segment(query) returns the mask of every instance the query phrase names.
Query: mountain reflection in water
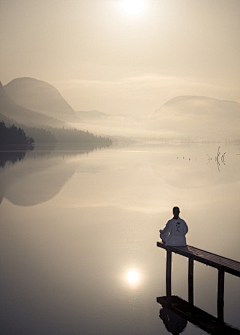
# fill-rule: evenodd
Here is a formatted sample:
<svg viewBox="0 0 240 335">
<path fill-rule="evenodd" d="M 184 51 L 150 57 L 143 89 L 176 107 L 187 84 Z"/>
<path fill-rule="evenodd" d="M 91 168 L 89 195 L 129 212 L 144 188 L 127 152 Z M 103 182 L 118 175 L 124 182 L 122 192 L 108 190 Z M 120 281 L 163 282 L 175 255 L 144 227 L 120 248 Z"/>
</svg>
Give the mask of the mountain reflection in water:
<svg viewBox="0 0 240 335">
<path fill-rule="evenodd" d="M 27 152 L 22 161 L 8 162 L 0 169 L 1 197 L 0 212 L 1 216 L 0 229 L 1 263 L 0 286 L 2 308 L 0 310 L 0 332 L 7 335 L 17 334 L 32 335 L 66 335 L 149 334 L 169 334 L 159 315 L 159 307 L 155 297 L 165 295 L 165 254 L 158 250 L 155 243 L 159 238 L 159 231 L 170 217 L 173 205 L 179 205 L 182 216 L 189 225 L 188 244 L 227 257 L 239 260 L 239 201 L 240 161 L 236 147 L 223 148 L 220 152 L 226 152 L 225 161 L 219 172 L 215 160 L 208 161 L 208 156 L 215 158 L 218 145 L 160 146 L 146 146 L 133 144 L 129 147 L 112 147 L 108 149 L 91 151 L 62 148 L 45 150 L 41 149 Z M 196 263 L 194 281 L 194 304 L 212 315 L 216 315 L 216 289 L 217 281 L 215 269 Z M 226 275 L 224 321 L 239 329 L 239 312 L 240 291 L 239 280 Z M 187 263 L 175 254 L 172 283 L 173 293 L 187 300 Z M 183 333 L 187 335 L 201 335 L 207 333 L 189 321 Z M 169 330 L 178 331 L 185 325 L 185 321 L 178 319 L 177 328 L 168 324 Z M 161 313 L 162 318 L 175 319 L 165 308 Z"/>
<path fill-rule="evenodd" d="M 5 152 L 0 152 L 0 162 L 3 169 L 0 174 L 0 183 L 1 187 L 0 194 L 0 203 L 4 197 L 16 205 L 23 206 L 33 206 L 48 201 L 59 193 L 61 189 L 65 184 L 73 175 L 76 164 L 66 159 L 74 156 L 83 155 L 95 150 L 95 147 L 88 146 L 79 150 L 69 150 L 69 147 L 62 146 L 57 150 L 52 146 L 46 146 L 38 150 L 27 152 L 23 151 Z M 8 164 L 8 168 L 4 169 L 4 168 Z"/>
</svg>

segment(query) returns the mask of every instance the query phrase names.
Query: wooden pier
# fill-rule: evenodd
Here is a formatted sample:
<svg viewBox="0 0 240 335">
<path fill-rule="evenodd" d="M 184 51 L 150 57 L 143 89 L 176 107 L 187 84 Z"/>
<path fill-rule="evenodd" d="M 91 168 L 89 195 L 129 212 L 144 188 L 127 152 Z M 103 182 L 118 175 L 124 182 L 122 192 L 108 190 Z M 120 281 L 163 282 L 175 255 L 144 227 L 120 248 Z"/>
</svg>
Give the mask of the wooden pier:
<svg viewBox="0 0 240 335">
<path fill-rule="evenodd" d="M 206 265 L 216 268 L 218 271 L 218 278 L 217 309 L 218 319 L 223 322 L 224 316 L 224 284 L 225 272 L 236 276 L 240 277 L 240 262 L 217 255 L 188 245 L 183 247 L 179 247 L 167 246 L 161 242 L 157 242 L 157 247 L 165 249 L 167 253 L 166 262 L 166 297 L 171 299 L 171 278 L 172 256 L 172 252 L 183 256 L 188 258 L 188 296 L 189 304 L 194 305 L 194 286 L 193 282 L 194 272 L 194 261 L 197 261 Z"/>
</svg>

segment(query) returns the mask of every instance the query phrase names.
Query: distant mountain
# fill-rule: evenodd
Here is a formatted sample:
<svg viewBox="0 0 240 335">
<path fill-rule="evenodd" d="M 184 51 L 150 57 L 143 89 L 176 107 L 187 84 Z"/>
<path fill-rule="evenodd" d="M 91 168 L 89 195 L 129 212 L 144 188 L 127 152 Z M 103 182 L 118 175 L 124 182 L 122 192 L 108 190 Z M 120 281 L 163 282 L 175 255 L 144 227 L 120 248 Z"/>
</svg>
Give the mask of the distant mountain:
<svg viewBox="0 0 240 335">
<path fill-rule="evenodd" d="M 97 147 L 108 146 L 112 144 L 112 141 L 108 138 L 100 136 L 95 136 L 87 131 L 78 130 L 70 127 L 67 123 L 58 120 L 30 110 L 18 105 L 6 94 L 0 81 L 0 121 L 4 121 L 8 125 L 20 126 L 25 131 L 27 135 L 33 137 L 36 143 L 53 143 L 53 142 L 85 144 Z"/>
<path fill-rule="evenodd" d="M 17 104 L 24 107 L 45 115 L 51 117 L 67 122 L 80 122 L 76 115 L 73 109 L 61 95 L 58 90 L 51 85 L 43 81 L 31 78 L 23 77 L 25 78 L 18 78 L 11 81 L 11 82 L 4 86 L 4 88 L 9 97 Z"/>
<path fill-rule="evenodd" d="M 78 117 L 82 120 L 94 120 L 106 118 L 110 116 L 111 115 L 95 110 L 92 110 L 88 111 L 77 111 L 75 112 Z"/>
<path fill-rule="evenodd" d="M 4 88 L 0 81 L 0 113 L 6 116 L 6 117 L 14 120 L 21 124 L 25 125 L 29 127 L 37 127 L 35 126 L 42 127 L 42 126 L 49 127 L 59 127 L 57 128 L 67 127 L 66 123 L 50 117 L 46 116 L 23 107 L 16 104 L 6 93 Z"/>
<path fill-rule="evenodd" d="M 170 100 L 160 108 L 154 112 L 150 123 L 152 129 L 157 130 L 168 136 L 172 137 L 193 139 L 216 140 L 235 139 L 240 137 L 239 129 L 240 127 L 240 104 L 236 102 L 232 101 L 219 100 L 212 98 L 200 96 L 179 96 Z"/>
</svg>

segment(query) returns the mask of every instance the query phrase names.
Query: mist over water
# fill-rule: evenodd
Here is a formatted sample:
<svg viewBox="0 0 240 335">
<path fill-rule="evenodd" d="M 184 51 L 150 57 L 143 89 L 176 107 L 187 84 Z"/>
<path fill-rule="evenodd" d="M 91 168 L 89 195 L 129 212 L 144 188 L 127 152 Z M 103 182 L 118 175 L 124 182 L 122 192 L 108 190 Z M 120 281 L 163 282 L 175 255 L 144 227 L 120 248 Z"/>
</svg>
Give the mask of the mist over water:
<svg viewBox="0 0 240 335">
<path fill-rule="evenodd" d="M 239 261 L 240 250 L 239 243 L 240 147 L 220 144 L 220 157 L 216 161 L 219 144 L 171 145 L 135 145 L 115 146 L 100 150 L 55 150 L 27 152 L 21 160 L 10 160 L 0 169 L 1 197 L 0 211 L 1 219 L 0 243 L 1 247 L 1 273 L 0 278 L 1 300 L 1 328 L 3 334 L 75 334 L 169 334 L 159 316 L 160 307 L 155 298 L 165 294 L 165 252 L 156 247 L 159 236 L 158 232 L 171 216 L 172 207 L 178 205 L 181 210 L 181 216 L 188 224 L 187 244 Z M 217 270 L 196 263 L 194 279 L 195 293 L 194 301 L 197 306 L 216 316 L 217 310 Z M 226 274 L 225 291 L 225 321 L 240 329 L 239 316 L 240 279 Z M 173 254 L 173 272 L 172 279 L 173 293 L 187 300 L 187 260 Z M 184 334 L 206 334 L 188 322 Z"/>
<path fill-rule="evenodd" d="M 166 295 L 166 267 L 165 251 L 156 247 L 160 230 L 172 216 L 172 206 L 180 206 L 181 216 L 188 224 L 187 244 L 239 261 L 240 253 L 239 239 L 240 153 L 240 61 L 240 1 L 156 0 L 31 1 L 0 0 L 0 41 L 0 238 L 0 335 L 116 335 L 171 334 L 201 335 L 203 331 L 158 303 L 165 300 L 155 299 Z M 217 309 L 218 270 L 194 262 L 194 305 L 222 320 Z M 239 278 L 226 274 L 224 288 L 224 321 L 240 330 L 239 310 L 240 286 Z M 172 272 L 172 294 L 188 300 L 188 260 L 174 254 Z"/>
</svg>

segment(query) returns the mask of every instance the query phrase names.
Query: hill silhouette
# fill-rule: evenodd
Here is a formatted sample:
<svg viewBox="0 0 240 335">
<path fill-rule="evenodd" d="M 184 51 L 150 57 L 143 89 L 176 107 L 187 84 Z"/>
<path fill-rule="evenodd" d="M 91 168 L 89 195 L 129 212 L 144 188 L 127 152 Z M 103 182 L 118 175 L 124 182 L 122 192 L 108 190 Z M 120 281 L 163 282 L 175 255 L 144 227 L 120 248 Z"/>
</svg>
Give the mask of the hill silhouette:
<svg viewBox="0 0 240 335">
<path fill-rule="evenodd" d="M 11 119 L 16 120 L 19 124 L 23 124 L 29 127 L 33 127 L 37 126 L 40 127 L 44 126 L 49 127 L 58 127 L 56 128 L 68 127 L 66 123 L 51 117 L 49 117 L 33 111 L 17 104 L 6 94 L 5 90 L 0 81 L 0 113 Z"/>
<path fill-rule="evenodd" d="M 17 104 L 24 107 L 36 112 L 43 114 L 49 117 L 52 117 L 65 122 L 80 122 L 76 115 L 73 109 L 62 96 L 57 89 L 48 83 L 32 78 L 24 77 L 22 78 L 17 78 L 8 83 L 4 88 L 9 97 Z"/>
<path fill-rule="evenodd" d="M 56 142 L 67 143 L 73 143 L 90 144 L 96 147 L 100 146 L 111 145 L 112 141 L 108 138 L 100 136 L 96 136 L 86 131 L 78 130 L 71 127 L 66 123 L 31 110 L 18 105 L 7 95 L 0 81 L 0 121 L 3 121 L 8 126 L 14 125 L 22 128 L 26 132 L 27 136 L 31 136 L 36 143 L 52 143 Z"/>
<path fill-rule="evenodd" d="M 157 130 L 170 137 L 176 138 L 213 140 L 224 140 L 239 139 L 240 111 L 240 104 L 236 102 L 222 100 L 201 96 L 179 96 L 170 100 L 153 113 L 150 123 L 152 129 Z"/>
</svg>

